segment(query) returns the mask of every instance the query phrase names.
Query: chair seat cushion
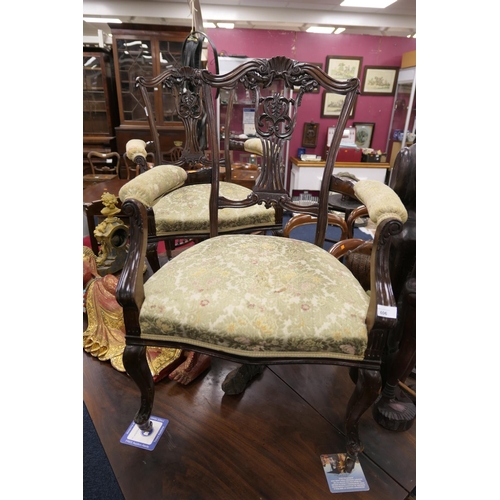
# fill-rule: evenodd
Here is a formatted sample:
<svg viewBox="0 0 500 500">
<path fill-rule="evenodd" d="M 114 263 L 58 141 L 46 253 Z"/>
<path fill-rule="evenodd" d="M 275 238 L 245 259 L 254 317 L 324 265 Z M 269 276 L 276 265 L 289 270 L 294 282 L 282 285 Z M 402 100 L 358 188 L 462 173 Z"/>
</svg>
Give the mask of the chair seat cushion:
<svg viewBox="0 0 500 500">
<path fill-rule="evenodd" d="M 209 233 L 209 208 L 210 184 L 194 184 L 182 187 L 169 193 L 157 202 L 153 207 L 156 225 L 156 231 L 158 235 L 166 235 L 174 233 Z M 219 211 L 219 232 L 238 230 L 262 226 L 266 227 L 275 224 L 275 210 L 271 208 L 267 209 L 262 205 L 256 205 L 246 208 L 224 208 Z M 220 195 L 232 200 L 240 200 L 245 199 L 253 192 L 249 189 L 233 183 L 220 182 Z"/>
<path fill-rule="evenodd" d="M 141 338 L 183 341 L 195 346 L 211 347 L 228 353 L 259 357 L 315 357 L 361 359 L 367 344 L 367 332 L 365 322 L 369 299 L 361 286 L 346 267 L 326 251 L 310 243 L 282 237 L 255 235 L 221 235 L 202 242 L 186 250 L 166 264 L 145 283 L 145 299 L 140 314 Z"/>
</svg>

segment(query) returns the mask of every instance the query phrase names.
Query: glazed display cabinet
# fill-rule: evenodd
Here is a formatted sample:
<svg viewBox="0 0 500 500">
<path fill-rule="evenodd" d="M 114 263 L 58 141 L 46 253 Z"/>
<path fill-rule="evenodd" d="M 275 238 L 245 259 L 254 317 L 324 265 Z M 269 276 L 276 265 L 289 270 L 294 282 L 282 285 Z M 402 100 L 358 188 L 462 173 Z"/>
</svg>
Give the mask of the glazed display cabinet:
<svg viewBox="0 0 500 500">
<path fill-rule="evenodd" d="M 87 153 L 92 150 L 105 153 L 116 150 L 116 143 L 115 128 L 118 124 L 118 110 L 114 88 L 112 60 L 110 51 L 100 47 L 83 47 L 83 175 L 90 173 L 90 168 L 87 158 Z"/>
<path fill-rule="evenodd" d="M 120 123 L 116 130 L 118 150 L 123 153 L 129 139 L 141 139 L 147 142 L 152 139 L 140 91 L 135 85 L 137 76 L 150 78 L 158 75 L 172 65 L 177 66 L 181 64 L 181 52 L 184 41 L 189 33 L 190 28 L 146 25 L 110 25 L 113 37 L 113 54 Z M 185 136 L 182 122 L 176 114 L 173 96 L 163 88 L 151 89 L 151 101 L 154 105 L 154 110 L 162 151 L 167 151 L 174 146 L 174 141 L 184 141 Z"/>
</svg>

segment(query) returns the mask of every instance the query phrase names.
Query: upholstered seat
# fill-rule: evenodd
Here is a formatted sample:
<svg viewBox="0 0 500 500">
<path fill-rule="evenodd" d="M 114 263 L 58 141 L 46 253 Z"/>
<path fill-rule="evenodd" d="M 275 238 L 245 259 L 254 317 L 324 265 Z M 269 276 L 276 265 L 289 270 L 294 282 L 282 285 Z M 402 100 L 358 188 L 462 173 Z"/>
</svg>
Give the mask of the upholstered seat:
<svg viewBox="0 0 500 500">
<path fill-rule="evenodd" d="M 183 185 L 187 177 L 186 171 L 180 167 L 172 165 L 160 165 L 148 171 L 133 179 L 121 188 L 119 195 L 122 202 L 128 199 L 133 198 L 140 200 L 145 206 L 153 208 L 156 230 L 156 235 L 160 237 L 178 234 L 200 235 L 209 233 L 209 210 L 210 184 L 201 184 Z M 266 228 L 275 223 L 275 212 L 273 208 L 267 209 L 261 205 L 254 205 L 245 209 L 229 208 L 221 209 L 219 217 L 219 232 L 246 230 L 258 231 L 260 227 Z M 249 189 L 234 183 L 220 182 L 220 194 L 229 199 L 239 200 L 247 197 L 253 192 Z"/>
<path fill-rule="evenodd" d="M 224 235 L 207 240 L 183 252 L 145 283 L 145 299 L 140 313 L 141 337 L 147 339 L 169 336 L 171 340 L 181 340 L 197 346 L 216 348 L 227 353 L 263 356 L 296 355 L 301 357 L 316 356 L 362 359 L 367 343 L 367 332 L 365 321 L 369 298 L 350 271 L 326 251 L 308 242 L 278 237 L 254 235 Z M 291 267 L 289 263 L 297 261 L 299 255 L 300 265 Z M 224 244 L 224 254 L 219 251 Z"/>
</svg>

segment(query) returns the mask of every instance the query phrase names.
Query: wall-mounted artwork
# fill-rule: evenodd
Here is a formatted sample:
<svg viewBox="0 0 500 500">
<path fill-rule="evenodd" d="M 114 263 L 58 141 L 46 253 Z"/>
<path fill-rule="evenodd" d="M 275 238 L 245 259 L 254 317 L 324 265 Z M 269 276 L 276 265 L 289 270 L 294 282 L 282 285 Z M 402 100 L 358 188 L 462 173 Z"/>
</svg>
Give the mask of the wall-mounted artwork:
<svg viewBox="0 0 500 500">
<path fill-rule="evenodd" d="M 345 98 L 345 96 L 334 93 L 326 92 L 323 93 L 321 115 L 322 118 L 339 117 Z M 351 119 L 354 115 L 357 99 L 355 99 L 354 103 L 349 116 Z"/>
<path fill-rule="evenodd" d="M 370 148 L 372 142 L 375 124 L 373 123 L 368 123 L 354 122 L 353 125 L 356 131 L 355 140 L 356 145 L 360 148 Z"/>
<path fill-rule="evenodd" d="M 310 122 L 304 124 L 303 136 L 302 141 L 302 147 L 309 148 L 315 148 L 317 144 L 318 135 L 319 127 L 319 123 Z"/>
<path fill-rule="evenodd" d="M 395 92 L 399 67 L 364 66 L 364 75 L 362 81 L 361 92 L 363 95 L 386 96 L 393 96 Z"/>
<path fill-rule="evenodd" d="M 326 73 L 333 78 L 341 80 L 347 80 L 351 78 L 359 78 L 363 57 L 339 56 L 327 56 L 326 61 Z"/>
</svg>

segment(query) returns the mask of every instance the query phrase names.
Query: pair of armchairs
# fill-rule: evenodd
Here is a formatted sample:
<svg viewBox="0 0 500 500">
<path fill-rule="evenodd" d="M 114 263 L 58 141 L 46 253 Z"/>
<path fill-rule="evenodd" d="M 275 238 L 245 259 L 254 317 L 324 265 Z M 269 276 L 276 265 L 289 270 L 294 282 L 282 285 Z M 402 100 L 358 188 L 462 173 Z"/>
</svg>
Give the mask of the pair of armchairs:
<svg viewBox="0 0 500 500">
<path fill-rule="evenodd" d="M 148 212 L 154 211 L 157 232 L 167 233 L 173 229 L 173 222 L 158 227 L 161 212 L 166 220 L 184 201 L 188 189 L 200 189 L 196 184 L 187 184 L 189 173 L 175 165 L 158 166 L 139 176 L 149 180 L 140 187 L 119 194 L 123 201 L 122 211 L 130 218 L 130 240 L 129 253 L 117 287 L 117 300 L 123 307 L 126 330 L 126 345 L 123 359 L 126 370 L 140 391 L 140 406 L 133 420 L 145 434 L 150 432 L 155 388 L 146 360 L 146 346 L 172 347 L 236 361 L 242 368 L 275 364 L 315 363 L 341 365 L 354 371 L 354 389 L 345 413 L 346 452 L 351 469 L 363 447 L 358 430 L 358 420 L 377 398 L 381 387 L 381 362 L 389 331 L 397 321 L 397 306 L 392 289 L 389 270 L 389 251 L 392 237 L 400 232 L 407 217 L 405 208 L 394 191 L 382 183 L 370 180 L 355 182 L 339 179 L 334 183 L 336 191 L 358 199 L 377 227 L 371 251 L 369 294 L 342 261 L 323 248 L 327 224 L 337 221 L 345 229 L 344 219 L 328 213 L 328 198 L 334 165 L 342 134 L 359 90 L 359 79 L 335 80 L 315 65 L 282 57 L 248 60 L 226 75 L 214 75 L 210 71 L 185 67 L 168 69 L 161 77 L 164 84 L 178 90 L 186 104 L 186 113 L 203 111 L 207 118 L 208 144 L 211 151 L 210 178 L 200 208 L 208 212 L 208 237 L 167 262 L 144 283 L 142 273 L 150 237 Z M 283 183 L 281 153 L 295 132 L 303 99 L 317 89 L 341 95 L 343 103 L 327 158 L 318 201 L 307 206 L 294 204 Z M 243 85 L 252 98 L 255 109 L 255 128 L 262 155 L 261 172 L 252 190 L 243 190 L 220 181 L 222 163 L 213 94 L 220 89 L 233 90 Z M 268 213 L 287 210 L 308 221 L 316 222 L 314 243 L 272 234 L 242 234 L 224 230 L 227 211 L 243 213 L 251 208 Z M 299 89 L 293 97 L 277 92 L 265 93 L 279 79 L 286 87 Z M 255 226 L 257 213 L 249 219 L 242 214 L 242 224 Z M 345 239 L 337 245 L 351 246 L 350 240 Z M 171 190 L 169 195 L 163 196 L 167 184 Z M 201 229 L 192 227 L 192 235 Z M 175 195 L 182 199 L 174 203 Z"/>
</svg>

